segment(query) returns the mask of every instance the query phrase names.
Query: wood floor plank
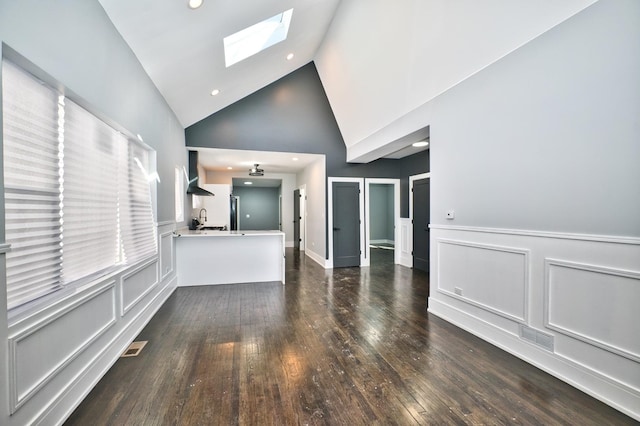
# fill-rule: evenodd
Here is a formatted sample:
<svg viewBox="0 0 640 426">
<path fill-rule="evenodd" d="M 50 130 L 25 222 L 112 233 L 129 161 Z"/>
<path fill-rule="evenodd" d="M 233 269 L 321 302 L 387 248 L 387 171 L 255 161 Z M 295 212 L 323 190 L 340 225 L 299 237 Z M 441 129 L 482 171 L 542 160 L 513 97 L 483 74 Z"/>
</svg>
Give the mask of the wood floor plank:
<svg viewBox="0 0 640 426">
<path fill-rule="evenodd" d="M 327 270 L 288 249 L 287 254 L 286 286 L 270 283 L 208 286 L 177 289 L 137 338 L 150 341 L 138 357 L 119 359 L 67 421 L 66 425 L 448 425 L 452 424 L 523 425 L 618 425 L 637 424 L 632 419 L 528 364 L 441 319 L 427 313 L 428 275 L 392 264 L 393 251 L 372 249 L 371 267 Z"/>
</svg>

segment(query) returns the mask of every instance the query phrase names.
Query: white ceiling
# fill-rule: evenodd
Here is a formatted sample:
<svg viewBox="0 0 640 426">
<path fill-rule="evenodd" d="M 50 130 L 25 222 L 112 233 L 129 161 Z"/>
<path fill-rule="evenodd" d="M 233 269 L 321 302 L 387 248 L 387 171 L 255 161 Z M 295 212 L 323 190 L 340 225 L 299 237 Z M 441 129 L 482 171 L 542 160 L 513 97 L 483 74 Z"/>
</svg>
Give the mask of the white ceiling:
<svg viewBox="0 0 640 426">
<path fill-rule="evenodd" d="M 185 128 L 228 106 L 288 74 L 313 60 L 335 15 L 340 0 L 245 0 L 241 2 L 229 0 L 204 0 L 203 6 L 193 11 L 187 6 L 188 0 L 99 0 L 114 25 L 128 44 L 181 123 Z M 293 8 L 292 20 L 286 40 L 226 69 L 222 38 L 284 11 Z M 299 162 L 290 161 L 294 154 L 266 152 L 200 149 L 199 163 L 207 170 L 226 171 L 228 166 L 247 169 L 256 163 L 272 173 L 297 173 L 319 157 L 307 154 L 295 154 Z M 426 149 L 409 147 L 411 139 L 385 158 L 401 158 Z M 221 91 L 217 96 L 210 96 L 213 89 Z M 292 60 L 285 59 L 289 53 L 295 54 Z"/>
<path fill-rule="evenodd" d="M 265 179 L 270 175 L 284 173 L 295 174 L 303 170 L 308 166 L 323 157 L 323 155 L 315 154 L 273 152 L 202 148 L 198 148 L 198 163 L 205 169 L 211 171 L 237 172 L 239 171 L 246 172 L 247 178 L 249 178 L 249 170 L 255 164 L 259 164 L 259 167 L 265 171 Z"/>
<path fill-rule="evenodd" d="M 195 10 L 188 8 L 186 0 L 99 0 L 114 25 L 123 37 L 185 128 L 243 98 L 313 60 L 331 22 L 340 0 L 215 0 L 204 0 L 203 6 Z M 223 38 L 293 7 L 293 14 L 287 39 L 245 60 L 225 69 Z M 214 88 L 221 92 L 216 97 L 210 94 Z M 291 61 L 285 58 L 290 52 L 295 55 Z"/>
</svg>

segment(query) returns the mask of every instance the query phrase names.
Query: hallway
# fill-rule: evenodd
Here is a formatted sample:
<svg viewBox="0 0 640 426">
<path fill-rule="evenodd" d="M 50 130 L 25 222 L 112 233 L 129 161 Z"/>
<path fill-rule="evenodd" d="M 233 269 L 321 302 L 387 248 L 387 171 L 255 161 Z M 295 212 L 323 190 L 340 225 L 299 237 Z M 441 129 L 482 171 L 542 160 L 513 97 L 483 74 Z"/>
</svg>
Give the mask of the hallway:
<svg viewBox="0 0 640 426">
<path fill-rule="evenodd" d="M 65 424 L 70 425 L 252 425 L 489 424 L 635 424 L 629 418 L 568 385 L 425 311 L 428 275 L 381 260 L 372 263 L 372 267 L 325 270 L 311 260 L 288 249 L 286 284 L 249 284 L 178 288 L 138 337 L 149 342 L 138 357 L 120 358 Z M 383 250 L 375 250 L 375 255 L 388 256 Z"/>
</svg>

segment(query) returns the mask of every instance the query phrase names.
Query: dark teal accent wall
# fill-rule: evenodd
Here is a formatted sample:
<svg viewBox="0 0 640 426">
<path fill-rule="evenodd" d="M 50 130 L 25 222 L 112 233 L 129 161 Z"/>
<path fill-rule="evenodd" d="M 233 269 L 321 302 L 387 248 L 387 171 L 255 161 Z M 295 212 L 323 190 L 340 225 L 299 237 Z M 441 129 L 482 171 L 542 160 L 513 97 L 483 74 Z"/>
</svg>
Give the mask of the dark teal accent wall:
<svg viewBox="0 0 640 426">
<path fill-rule="evenodd" d="M 314 63 L 310 62 L 279 80 L 189 127 L 185 131 L 187 147 L 197 147 L 324 154 L 326 159 L 327 176 L 344 177 L 401 178 L 401 215 L 408 218 L 408 176 L 429 171 L 429 155 L 427 151 L 400 160 L 382 159 L 366 164 L 346 163 L 346 148 Z"/>
<path fill-rule="evenodd" d="M 279 229 L 279 218 L 280 188 L 262 187 L 256 188 L 233 186 L 233 195 L 239 197 L 239 230 L 275 230 Z"/>
</svg>

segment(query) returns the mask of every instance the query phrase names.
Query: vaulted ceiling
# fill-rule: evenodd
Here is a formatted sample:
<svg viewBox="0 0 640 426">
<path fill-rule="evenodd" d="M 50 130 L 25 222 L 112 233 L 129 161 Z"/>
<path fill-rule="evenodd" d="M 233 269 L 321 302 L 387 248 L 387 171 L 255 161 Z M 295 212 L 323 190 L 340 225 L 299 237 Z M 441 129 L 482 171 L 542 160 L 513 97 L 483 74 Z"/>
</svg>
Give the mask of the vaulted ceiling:
<svg viewBox="0 0 640 426">
<path fill-rule="evenodd" d="M 112 0 L 99 0 L 111 20 L 135 54 L 184 127 L 191 125 L 284 76 L 312 60 L 332 20 L 339 0 L 227 0 L 205 0 L 200 8 L 192 9 L 188 6 L 188 0 L 138 0 L 134 1 Z M 286 40 L 276 44 L 257 54 L 228 67 L 225 66 L 223 38 L 292 8 L 291 23 Z M 220 92 L 214 96 L 210 95 L 215 88 Z M 291 52 L 294 58 L 286 59 Z"/>
<path fill-rule="evenodd" d="M 348 161 L 367 162 L 377 158 L 405 155 L 405 148 L 429 135 L 428 108 L 431 100 L 592 4 L 598 0 L 543 0 L 516 2 L 509 0 L 417 0 L 398 2 L 383 0 L 359 1 L 347 0 L 204 0 L 201 8 L 191 9 L 187 0 L 99 0 L 109 17 L 185 128 L 253 93 L 313 60 L 347 148 Z M 233 65 L 225 66 L 224 38 L 292 8 L 291 24 L 285 40 Z"/>
</svg>

